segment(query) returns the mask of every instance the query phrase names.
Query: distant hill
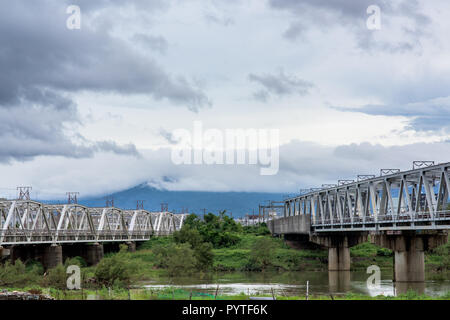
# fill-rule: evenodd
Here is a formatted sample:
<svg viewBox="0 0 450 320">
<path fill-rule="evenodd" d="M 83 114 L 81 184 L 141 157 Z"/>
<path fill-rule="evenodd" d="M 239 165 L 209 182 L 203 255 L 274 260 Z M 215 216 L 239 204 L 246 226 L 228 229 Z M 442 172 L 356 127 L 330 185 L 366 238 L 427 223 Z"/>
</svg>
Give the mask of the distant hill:
<svg viewBox="0 0 450 320">
<path fill-rule="evenodd" d="M 183 208 L 187 208 L 189 213 L 193 212 L 199 214 L 203 214 L 203 208 L 206 208 L 207 212 L 217 213 L 222 210 L 227 210 L 228 213 L 232 213 L 233 217 L 241 217 L 247 214 L 251 214 L 254 210 L 257 215 L 258 211 L 258 204 L 266 203 L 266 200 L 273 200 L 278 201 L 282 200 L 283 194 L 279 193 L 237 192 L 217 192 L 195 191 L 174 191 L 162 190 L 149 186 L 146 184 L 142 184 L 135 187 L 108 195 L 94 198 L 83 198 L 78 200 L 80 204 L 94 207 L 105 206 L 105 196 L 112 196 L 114 199 L 114 206 L 119 208 L 128 209 L 132 209 L 136 208 L 136 200 L 145 200 L 144 205 L 144 209 L 151 211 L 159 211 L 161 207 L 160 203 L 167 203 L 170 211 L 179 213 Z"/>
</svg>

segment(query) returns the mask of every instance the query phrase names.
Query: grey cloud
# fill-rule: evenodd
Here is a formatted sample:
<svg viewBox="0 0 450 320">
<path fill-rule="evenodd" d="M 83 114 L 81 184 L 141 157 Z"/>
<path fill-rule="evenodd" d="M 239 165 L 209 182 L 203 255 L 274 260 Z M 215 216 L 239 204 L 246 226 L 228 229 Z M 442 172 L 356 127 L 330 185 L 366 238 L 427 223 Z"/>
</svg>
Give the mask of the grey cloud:
<svg viewBox="0 0 450 320">
<path fill-rule="evenodd" d="M 412 103 L 393 105 L 366 105 L 360 108 L 334 107 L 335 109 L 346 112 L 357 112 L 372 115 L 395 116 L 401 116 L 409 118 L 409 123 L 407 128 L 416 130 L 417 131 L 439 131 L 450 132 L 450 97 L 443 98 L 438 98 L 431 100 Z"/>
<path fill-rule="evenodd" d="M 141 158 L 128 158 L 101 153 L 95 154 L 92 158 L 77 160 L 51 157 L 46 159 L 38 158 L 34 161 L 6 167 L 0 163 L 3 179 L 11 185 L 18 185 L 25 181 L 33 186 L 33 190 L 45 189 L 58 190 L 76 190 L 84 194 L 121 190 L 146 181 L 156 182 L 158 187 L 171 190 L 238 191 L 297 192 L 301 188 L 319 187 L 325 183 L 335 183 L 340 179 L 355 179 L 358 174 L 379 174 L 381 168 L 398 168 L 404 170 L 410 169 L 413 160 L 434 160 L 438 162 L 448 162 L 450 158 L 450 142 L 430 143 L 417 143 L 408 145 L 388 147 L 367 143 L 343 145 L 334 147 L 299 141 L 294 141 L 280 147 L 280 169 L 277 175 L 262 177 L 259 173 L 259 166 L 249 165 L 175 165 L 170 160 L 171 149 L 143 150 Z M 172 177 L 168 181 L 165 177 Z M 80 175 L 80 169 L 84 174 Z"/>
<path fill-rule="evenodd" d="M 44 15 L 37 14 L 31 20 L 26 13 L 30 10 L 22 2 L 9 2 L 8 9 L 0 13 L 0 29 L 10 31 L 0 33 L 2 47 L 0 65 L 2 72 L 0 76 L 0 85 L 3 89 L 0 93 L 0 101 L 15 98 L 20 90 L 47 88 L 69 92 L 77 92 L 84 90 L 106 92 L 116 92 L 122 94 L 146 94 L 158 99 L 167 99 L 176 104 L 184 105 L 195 111 L 210 103 L 205 94 L 196 88 L 181 76 L 173 76 L 164 71 L 154 60 L 135 51 L 124 42 L 101 31 L 90 29 L 88 25 L 82 25 L 81 30 L 67 30 L 65 24 L 64 3 L 48 2 L 45 8 L 40 10 Z"/>
<path fill-rule="evenodd" d="M 98 141 L 93 144 L 92 149 L 98 152 L 110 152 L 121 155 L 131 155 L 135 157 L 141 157 L 141 155 L 137 150 L 135 145 L 130 143 L 125 145 L 118 145 L 116 142 L 112 141 Z"/>
<path fill-rule="evenodd" d="M 356 179 L 357 174 L 379 174 L 381 168 L 397 168 L 403 170 L 410 169 L 414 160 L 434 160 L 438 163 L 447 162 L 450 157 L 450 142 L 418 143 L 400 146 L 384 146 L 367 142 L 358 144 L 341 145 L 336 147 L 327 147 L 312 143 L 307 143 L 299 141 L 294 141 L 280 148 L 280 175 L 296 179 L 301 187 L 319 187 L 324 183 L 335 183 L 340 179 Z"/>
<path fill-rule="evenodd" d="M 293 17 L 289 27 L 283 34 L 287 39 L 294 40 L 298 38 L 306 30 L 308 25 L 315 25 L 322 29 L 331 28 L 337 24 L 348 27 L 355 35 L 358 46 L 366 51 L 380 50 L 392 52 L 402 52 L 413 49 L 420 46 L 420 41 L 422 37 L 426 36 L 426 27 L 431 23 L 431 19 L 421 12 L 420 3 L 416 0 L 398 0 L 394 1 L 380 0 L 375 2 L 372 0 L 361 0 L 357 1 L 341 0 L 330 1 L 328 0 L 269 0 L 269 4 L 272 8 L 285 11 L 291 13 Z M 377 5 L 381 8 L 382 22 L 388 22 L 396 18 L 407 18 L 413 21 L 414 26 L 411 30 L 403 28 L 403 33 L 402 40 L 398 41 L 374 39 L 374 33 L 366 29 L 366 20 L 368 17 L 366 10 L 371 5 Z"/>
<path fill-rule="evenodd" d="M 139 53 L 126 42 L 111 36 L 107 31 L 92 29 L 82 20 L 81 30 L 70 30 L 66 28 L 67 15 L 64 9 L 73 2 L 47 1 L 39 4 L 27 1 L 14 1 L 8 3 L 0 13 L 0 31 L 0 101 L 1 125 L 0 140 L 3 146 L 0 156 L 0 161 L 21 160 L 28 160 L 41 155 L 56 155 L 79 158 L 92 156 L 93 152 L 107 151 L 134 156 L 138 155 L 134 145 L 120 146 L 112 142 L 85 141 L 83 137 L 72 133 L 81 122 L 76 106 L 70 96 L 83 91 L 114 93 L 125 95 L 140 94 L 151 96 L 157 100 L 167 100 L 172 103 L 185 106 L 194 111 L 211 104 L 207 96 L 182 76 L 173 76 L 166 72 L 152 59 Z M 101 10 L 100 1 L 90 7 L 91 2 L 81 2 L 75 3 L 82 6 L 82 16 L 86 10 Z M 164 38 L 149 38 L 159 43 L 159 50 L 164 50 Z M 114 4 L 120 5 L 117 1 L 103 1 L 101 5 Z M 150 2 L 142 2 L 137 5 L 151 6 Z M 76 143 L 76 139 L 82 140 L 82 144 Z M 153 1 L 156 7 L 157 1 Z"/>
<path fill-rule="evenodd" d="M 294 75 L 287 74 L 281 69 L 278 74 L 264 74 L 258 75 L 252 73 L 248 75 L 248 79 L 252 82 L 258 83 L 264 88 L 254 93 L 254 97 L 259 100 L 263 101 L 267 101 L 269 97 L 274 95 L 279 97 L 283 96 L 287 96 L 295 94 L 303 96 L 309 93 L 309 89 L 313 88 L 313 84 L 299 78 Z"/>
<path fill-rule="evenodd" d="M 88 0 L 66 0 L 66 4 L 74 4 L 79 6 L 84 11 L 93 12 L 101 10 L 107 7 L 120 7 L 132 5 L 133 6 L 140 9 L 144 9 L 148 11 L 153 11 L 166 9 L 169 5 L 169 1 L 163 0 L 131 0 L 127 1 L 117 0 L 98 0 L 94 1 Z"/>
<path fill-rule="evenodd" d="M 171 144 L 177 144 L 179 141 L 176 139 L 174 137 L 172 133 L 163 128 L 160 128 L 159 133 L 161 136 Z"/>
<path fill-rule="evenodd" d="M 133 36 L 133 40 L 142 43 L 145 47 L 158 52 L 162 54 L 166 54 L 168 47 L 168 43 L 166 39 L 164 37 L 160 36 L 154 36 L 143 34 L 136 34 Z"/>
<path fill-rule="evenodd" d="M 233 25 L 235 23 L 234 19 L 227 17 L 219 17 L 211 13 L 206 13 L 204 16 L 207 21 L 210 22 L 225 26 Z"/>
<path fill-rule="evenodd" d="M 27 161 L 31 160 L 38 156 L 60 156 L 74 158 L 92 157 L 95 152 L 111 152 L 116 154 L 129 155 L 135 157 L 140 157 L 135 146 L 130 144 L 123 146 L 118 145 L 114 142 L 108 141 L 93 142 L 86 139 L 82 136 L 78 134 L 71 135 L 66 132 L 73 126 L 80 121 L 75 106 L 71 105 L 70 107 L 58 110 L 58 106 L 40 105 L 35 104 L 33 105 L 20 105 L 13 108 L 0 108 L 0 144 L 2 147 L 0 150 L 0 162 L 4 162 L 8 163 L 12 160 Z"/>
</svg>

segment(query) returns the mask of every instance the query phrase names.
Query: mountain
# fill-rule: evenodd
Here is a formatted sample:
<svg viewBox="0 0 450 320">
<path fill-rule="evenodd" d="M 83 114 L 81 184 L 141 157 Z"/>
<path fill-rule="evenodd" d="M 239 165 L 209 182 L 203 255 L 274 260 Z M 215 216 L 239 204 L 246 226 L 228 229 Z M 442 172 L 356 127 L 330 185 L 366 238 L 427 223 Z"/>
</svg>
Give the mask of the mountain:
<svg viewBox="0 0 450 320">
<path fill-rule="evenodd" d="M 161 211 L 161 203 L 167 203 L 169 211 L 180 213 L 183 208 L 187 208 L 188 212 L 192 213 L 202 214 L 205 207 L 206 212 L 218 213 L 223 210 L 227 210 L 227 214 L 231 212 L 233 217 L 241 217 L 247 214 L 252 214 L 254 209 L 255 214 L 258 214 L 258 205 L 266 203 L 270 200 L 278 201 L 282 200 L 284 194 L 278 193 L 246 192 L 218 192 L 196 191 L 170 191 L 162 189 L 157 189 L 146 184 L 142 184 L 132 188 L 100 197 L 78 199 L 80 204 L 93 207 L 100 207 L 105 206 L 106 202 L 105 197 L 113 197 L 115 207 L 126 209 L 135 209 L 137 200 L 144 200 L 144 209 L 151 211 Z"/>
</svg>

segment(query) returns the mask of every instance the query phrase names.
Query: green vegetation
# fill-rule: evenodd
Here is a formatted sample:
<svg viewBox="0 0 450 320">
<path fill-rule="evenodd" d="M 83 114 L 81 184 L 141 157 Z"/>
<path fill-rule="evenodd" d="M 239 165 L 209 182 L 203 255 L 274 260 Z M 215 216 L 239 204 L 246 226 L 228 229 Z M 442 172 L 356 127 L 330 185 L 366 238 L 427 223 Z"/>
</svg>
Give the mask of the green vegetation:
<svg viewBox="0 0 450 320">
<path fill-rule="evenodd" d="M 174 287 L 167 287 L 163 289 L 129 289 L 117 287 L 110 289 L 105 287 L 98 289 L 76 290 L 71 291 L 52 288 L 45 288 L 28 287 L 24 288 L 20 288 L 20 290 L 36 294 L 47 294 L 58 300 L 92 300 L 96 299 L 101 300 L 249 300 L 250 297 L 275 297 L 276 300 L 307 300 L 305 296 L 290 296 L 275 294 L 274 296 L 257 294 L 248 295 L 243 292 L 233 295 L 225 295 L 185 290 Z M 450 291 L 440 296 L 432 296 L 418 293 L 411 290 L 405 293 L 395 296 L 382 296 L 384 295 L 372 296 L 352 293 L 342 294 L 316 295 L 309 295 L 308 300 L 450 300 Z M 18 288 L 7 288 L 8 291 L 14 291 Z"/>
<path fill-rule="evenodd" d="M 107 254 L 97 266 L 88 266 L 82 258 L 76 257 L 68 259 L 64 262 L 65 266 L 59 266 L 45 272 L 41 264 L 36 261 L 22 262 L 18 260 L 13 264 L 7 261 L 0 266 L 0 286 L 11 288 L 33 288 L 37 290 L 50 290 L 52 296 L 80 299 L 75 293 L 65 291 L 67 275 L 65 271 L 68 265 L 79 265 L 82 272 L 82 285 L 85 295 L 94 293 L 106 299 L 126 299 L 131 295 L 133 299 L 188 299 L 175 289 L 167 291 L 150 291 L 142 289 L 129 289 L 143 281 L 179 278 L 183 276 L 189 277 L 195 273 L 195 277 L 206 278 L 211 277 L 214 272 L 261 272 L 268 273 L 310 271 L 326 271 L 328 255 L 327 249 L 305 249 L 299 250 L 291 248 L 282 239 L 272 237 L 265 224 L 243 227 L 223 213 L 218 216 L 207 214 L 203 221 L 194 215 L 188 216 L 182 229 L 171 236 L 153 238 L 141 245 L 136 252 L 128 252 L 126 246 L 122 245 L 119 252 Z M 393 260 L 393 252 L 366 242 L 351 248 L 352 270 L 364 270 L 370 265 L 376 264 L 382 268 L 392 268 Z M 426 254 L 426 270 L 432 273 L 433 279 L 438 280 L 446 271 L 450 270 L 450 244 L 448 243 Z M 354 295 L 345 295 L 334 299 L 394 299 L 390 297 L 370 297 Z M 212 298 L 201 294 L 190 293 L 190 299 L 207 299 Z M 216 297 L 216 299 L 228 298 L 247 299 L 245 295 L 233 297 Z M 280 299 L 304 299 L 304 297 L 276 297 Z M 410 299 L 428 299 L 424 296 L 415 296 Z M 310 299 L 325 299 L 332 298 L 317 296 Z M 395 299 L 402 299 L 401 295 Z"/>
<path fill-rule="evenodd" d="M 128 260 L 126 254 L 127 246 L 121 244 L 119 253 L 104 258 L 100 261 L 95 269 L 94 277 L 97 283 L 101 285 L 109 288 L 114 286 L 125 287 L 129 287 L 131 283 L 139 279 L 134 278 L 135 274 L 136 276 L 137 264 L 133 261 Z"/>
</svg>

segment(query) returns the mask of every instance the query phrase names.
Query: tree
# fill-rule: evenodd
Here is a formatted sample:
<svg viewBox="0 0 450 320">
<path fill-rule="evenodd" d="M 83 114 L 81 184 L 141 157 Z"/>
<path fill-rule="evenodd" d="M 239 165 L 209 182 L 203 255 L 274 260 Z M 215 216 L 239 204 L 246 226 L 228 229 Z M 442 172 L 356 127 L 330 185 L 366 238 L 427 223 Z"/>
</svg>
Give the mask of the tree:
<svg viewBox="0 0 450 320">
<path fill-rule="evenodd" d="M 68 276 L 66 273 L 66 268 L 62 265 L 60 264 L 55 267 L 48 270 L 48 274 L 44 277 L 43 284 L 46 286 L 58 289 L 65 289 L 67 285 L 66 281 Z"/>
<path fill-rule="evenodd" d="M 127 245 L 121 245 L 120 252 L 116 254 L 102 259 L 97 266 L 95 270 L 95 278 L 98 283 L 106 286 L 107 287 L 111 287 L 118 284 L 128 286 L 130 283 L 137 268 L 136 264 L 128 259 L 126 255 Z"/>
<path fill-rule="evenodd" d="M 250 260 L 253 266 L 259 267 L 264 271 L 267 267 L 273 265 L 273 260 L 275 256 L 276 245 L 272 239 L 267 237 L 262 237 L 255 241 L 252 248 L 250 255 Z"/>
<path fill-rule="evenodd" d="M 28 285 L 39 282 L 39 277 L 43 268 L 36 268 L 32 267 L 27 270 L 25 264 L 21 260 L 17 260 L 13 263 L 6 261 L 4 265 L 0 265 L 0 286 L 23 286 Z"/>
<path fill-rule="evenodd" d="M 189 244 L 185 243 L 185 244 L 174 245 L 166 249 L 171 250 L 167 252 L 167 266 L 168 272 L 170 276 L 178 276 L 182 274 L 192 274 L 195 270 L 197 262 L 194 253 Z"/>
<path fill-rule="evenodd" d="M 197 261 L 196 264 L 197 268 L 204 270 L 210 269 L 213 265 L 214 258 L 214 254 L 212 250 L 213 248 L 212 244 L 208 242 L 204 242 L 198 246 L 194 249 L 194 255 Z"/>
<path fill-rule="evenodd" d="M 193 249 L 202 244 L 203 243 L 203 239 L 198 230 L 188 226 L 183 226 L 180 231 L 178 231 L 174 232 L 173 236 L 176 243 L 189 243 Z"/>
</svg>

